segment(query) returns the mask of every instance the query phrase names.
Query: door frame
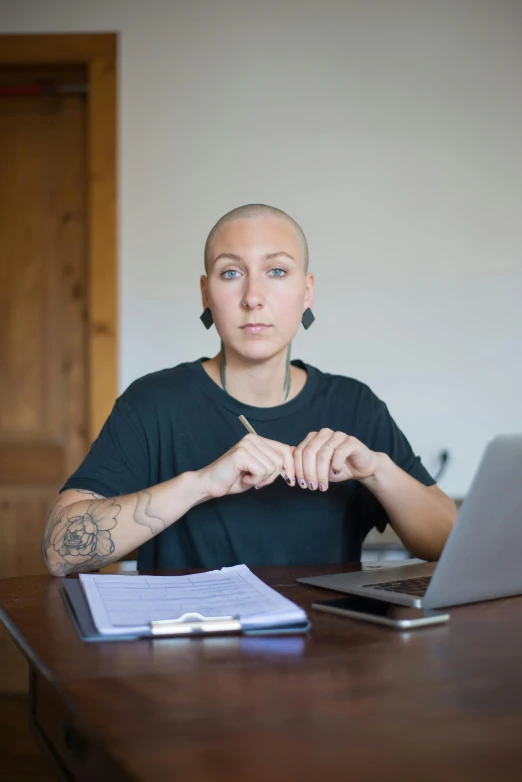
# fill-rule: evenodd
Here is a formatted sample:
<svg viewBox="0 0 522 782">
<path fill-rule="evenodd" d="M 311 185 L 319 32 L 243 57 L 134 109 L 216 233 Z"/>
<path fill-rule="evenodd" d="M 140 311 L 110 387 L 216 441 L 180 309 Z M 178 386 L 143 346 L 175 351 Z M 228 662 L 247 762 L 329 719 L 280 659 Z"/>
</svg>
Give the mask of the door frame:
<svg viewBox="0 0 522 782">
<path fill-rule="evenodd" d="M 88 80 L 87 125 L 88 142 L 87 159 L 87 201 L 88 207 L 86 219 L 88 292 L 87 323 L 88 355 L 88 433 L 91 442 L 97 436 L 114 403 L 118 385 L 117 275 L 117 34 L 0 34 L 0 65 L 81 64 L 87 66 Z"/>
</svg>

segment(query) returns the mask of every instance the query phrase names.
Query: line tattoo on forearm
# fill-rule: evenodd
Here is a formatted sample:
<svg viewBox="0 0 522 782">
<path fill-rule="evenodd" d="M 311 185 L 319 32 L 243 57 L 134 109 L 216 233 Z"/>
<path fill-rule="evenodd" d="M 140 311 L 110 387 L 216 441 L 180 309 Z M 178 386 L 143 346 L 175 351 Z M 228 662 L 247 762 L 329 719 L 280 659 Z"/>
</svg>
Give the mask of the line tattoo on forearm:
<svg viewBox="0 0 522 782">
<path fill-rule="evenodd" d="M 151 503 L 152 499 L 149 491 L 143 490 L 138 493 L 137 497 L 136 506 L 133 515 L 134 521 L 138 524 L 148 527 L 154 535 L 164 530 L 167 526 L 168 522 L 158 516 L 153 515 L 151 509 Z"/>
</svg>

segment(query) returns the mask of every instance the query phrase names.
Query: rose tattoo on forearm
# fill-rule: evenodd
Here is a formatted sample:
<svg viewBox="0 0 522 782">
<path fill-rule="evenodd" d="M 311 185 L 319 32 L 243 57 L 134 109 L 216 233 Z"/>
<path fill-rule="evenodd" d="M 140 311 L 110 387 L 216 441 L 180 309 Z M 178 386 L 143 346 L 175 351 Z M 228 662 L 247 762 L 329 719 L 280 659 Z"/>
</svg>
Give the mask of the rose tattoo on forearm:
<svg viewBox="0 0 522 782">
<path fill-rule="evenodd" d="M 92 501 L 85 512 L 81 513 L 73 506 L 68 507 L 58 506 L 50 517 L 42 548 L 45 558 L 53 574 L 62 575 L 84 569 L 94 569 L 107 565 L 115 548 L 110 532 L 116 525 L 121 506 L 112 499 Z"/>
</svg>

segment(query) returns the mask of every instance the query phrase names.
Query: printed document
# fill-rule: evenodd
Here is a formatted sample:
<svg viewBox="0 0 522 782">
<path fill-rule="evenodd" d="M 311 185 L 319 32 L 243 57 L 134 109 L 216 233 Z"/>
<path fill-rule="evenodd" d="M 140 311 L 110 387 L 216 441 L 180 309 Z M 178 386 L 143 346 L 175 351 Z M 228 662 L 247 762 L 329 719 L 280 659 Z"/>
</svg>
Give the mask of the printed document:
<svg viewBox="0 0 522 782">
<path fill-rule="evenodd" d="M 150 621 L 177 619 L 186 614 L 200 614 L 205 617 L 238 617 L 244 630 L 252 630 L 270 627 L 281 627 L 306 622 L 307 618 L 303 610 L 266 584 L 252 573 L 245 564 L 186 576 L 144 576 L 97 574 L 80 574 L 81 583 L 87 599 L 94 623 L 100 633 L 108 635 L 145 635 L 150 633 Z"/>
</svg>

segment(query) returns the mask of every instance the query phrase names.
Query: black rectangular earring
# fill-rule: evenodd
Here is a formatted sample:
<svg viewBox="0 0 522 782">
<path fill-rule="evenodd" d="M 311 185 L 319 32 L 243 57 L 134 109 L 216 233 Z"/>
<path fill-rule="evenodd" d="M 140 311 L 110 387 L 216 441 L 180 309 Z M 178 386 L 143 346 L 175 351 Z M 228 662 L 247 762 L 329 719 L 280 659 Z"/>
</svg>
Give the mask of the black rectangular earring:
<svg viewBox="0 0 522 782">
<path fill-rule="evenodd" d="M 311 326 L 315 319 L 315 318 L 310 308 L 307 308 L 304 312 L 302 316 L 302 324 L 306 331 L 310 326 Z"/>
<path fill-rule="evenodd" d="M 208 331 L 213 324 L 213 317 L 210 309 L 207 307 L 204 311 L 200 317 L 201 320 Z"/>
</svg>

